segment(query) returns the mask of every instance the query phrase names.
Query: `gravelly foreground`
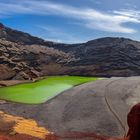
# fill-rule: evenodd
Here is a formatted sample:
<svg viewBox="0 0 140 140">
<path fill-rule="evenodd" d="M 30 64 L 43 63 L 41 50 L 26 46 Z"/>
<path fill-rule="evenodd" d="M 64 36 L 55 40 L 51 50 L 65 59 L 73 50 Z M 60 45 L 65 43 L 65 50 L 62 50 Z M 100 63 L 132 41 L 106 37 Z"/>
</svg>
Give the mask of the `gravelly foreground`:
<svg viewBox="0 0 140 140">
<path fill-rule="evenodd" d="M 28 105 L 13 103 L 6 103 L 0 105 L 0 110 L 13 115 L 16 115 L 28 118 L 35 119 L 39 124 L 44 126 L 54 132 L 60 133 L 72 131 L 89 132 L 94 132 L 110 136 L 115 136 L 124 135 L 127 130 L 126 119 L 127 114 L 130 110 L 131 106 L 140 101 L 140 77 L 135 77 L 123 78 L 115 78 L 105 79 L 94 82 L 87 83 L 73 88 L 69 90 L 64 92 L 50 101 L 43 104 L 37 105 Z"/>
</svg>

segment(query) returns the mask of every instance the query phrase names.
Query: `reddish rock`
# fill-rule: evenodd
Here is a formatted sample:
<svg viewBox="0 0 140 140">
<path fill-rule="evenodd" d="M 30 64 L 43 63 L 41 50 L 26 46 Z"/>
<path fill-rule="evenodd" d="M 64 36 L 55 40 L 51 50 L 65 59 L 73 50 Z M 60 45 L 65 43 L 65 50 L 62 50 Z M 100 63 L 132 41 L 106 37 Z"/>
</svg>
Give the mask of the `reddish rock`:
<svg viewBox="0 0 140 140">
<path fill-rule="evenodd" d="M 127 135 L 129 138 L 129 140 L 140 140 L 140 103 L 138 104 L 133 107 L 128 115 L 128 122 L 129 130 Z"/>
</svg>

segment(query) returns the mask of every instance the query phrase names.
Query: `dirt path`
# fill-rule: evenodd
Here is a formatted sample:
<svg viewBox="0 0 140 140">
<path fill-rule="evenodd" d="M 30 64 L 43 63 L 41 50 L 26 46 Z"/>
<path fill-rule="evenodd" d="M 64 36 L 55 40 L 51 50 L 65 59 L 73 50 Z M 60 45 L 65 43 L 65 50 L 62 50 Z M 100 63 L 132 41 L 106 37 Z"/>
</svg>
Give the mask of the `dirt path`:
<svg viewBox="0 0 140 140">
<path fill-rule="evenodd" d="M 126 129 L 124 123 L 124 122 L 120 117 L 116 111 L 114 110 L 112 105 L 110 101 L 110 85 L 118 81 L 120 81 L 124 78 L 122 78 L 112 81 L 106 85 L 105 90 L 105 94 L 104 95 L 106 103 L 110 111 L 118 121 L 118 122 L 124 131 L 124 134 L 126 134 Z"/>
</svg>

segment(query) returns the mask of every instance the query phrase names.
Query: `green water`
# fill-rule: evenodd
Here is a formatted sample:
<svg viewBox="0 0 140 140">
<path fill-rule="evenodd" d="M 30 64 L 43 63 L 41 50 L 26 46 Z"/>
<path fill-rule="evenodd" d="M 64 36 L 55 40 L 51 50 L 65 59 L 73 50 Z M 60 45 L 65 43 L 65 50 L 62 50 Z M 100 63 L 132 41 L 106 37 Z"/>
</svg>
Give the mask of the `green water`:
<svg viewBox="0 0 140 140">
<path fill-rule="evenodd" d="M 0 99 L 8 100 L 9 101 L 22 103 L 33 104 L 37 104 L 45 102 L 51 98 L 52 98 L 62 92 L 74 86 L 88 82 L 97 80 L 97 78 L 89 77 L 70 76 L 69 76 L 55 76 L 51 77 L 46 77 L 45 79 L 32 83 L 28 83 L 22 84 L 6 87 L 0 88 Z"/>
</svg>

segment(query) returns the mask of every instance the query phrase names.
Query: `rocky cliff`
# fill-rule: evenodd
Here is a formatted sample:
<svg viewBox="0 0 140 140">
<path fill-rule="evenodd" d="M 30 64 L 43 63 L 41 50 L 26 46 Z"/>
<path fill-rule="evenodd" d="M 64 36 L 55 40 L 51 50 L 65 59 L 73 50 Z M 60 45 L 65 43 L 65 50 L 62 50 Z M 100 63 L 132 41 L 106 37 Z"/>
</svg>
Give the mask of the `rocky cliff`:
<svg viewBox="0 0 140 140">
<path fill-rule="evenodd" d="M 108 76 L 106 77 L 115 76 L 129 76 L 140 75 L 140 42 L 134 41 L 129 39 L 121 38 L 113 38 L 109 37 L 93 40 L 85 43 L 79 44 L 62 44 L 49 41 L 44 41 L 44 40 L 19 31 L 14 30 L 4 26 L 3 24 L 0 24 L 0 80 L 13 79 L 30 79 L 35 78 L 40 76 L 51 75 L 71 75 L 94 76 Z"/>
</svg>

